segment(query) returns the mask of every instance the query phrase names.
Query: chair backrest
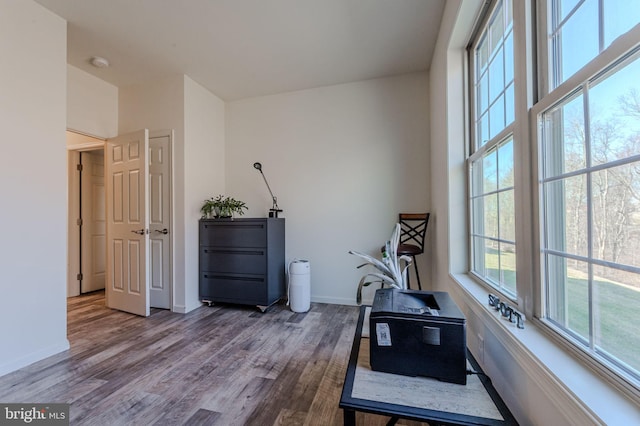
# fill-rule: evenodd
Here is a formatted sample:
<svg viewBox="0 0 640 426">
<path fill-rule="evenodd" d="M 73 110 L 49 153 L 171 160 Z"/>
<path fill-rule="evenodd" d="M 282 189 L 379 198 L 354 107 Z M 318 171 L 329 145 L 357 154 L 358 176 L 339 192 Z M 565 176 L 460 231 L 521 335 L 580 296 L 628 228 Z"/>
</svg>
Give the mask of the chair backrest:
<svg viewBox="0 0 640 426">
<path fill-rule="evenodd" d="M 424 249 L 425 236 L 430 213 L 399 213 L 399 222 L 401 226 L 400 244 L 412 244 L 418 246 L 423 253 Z"/>
</svg>

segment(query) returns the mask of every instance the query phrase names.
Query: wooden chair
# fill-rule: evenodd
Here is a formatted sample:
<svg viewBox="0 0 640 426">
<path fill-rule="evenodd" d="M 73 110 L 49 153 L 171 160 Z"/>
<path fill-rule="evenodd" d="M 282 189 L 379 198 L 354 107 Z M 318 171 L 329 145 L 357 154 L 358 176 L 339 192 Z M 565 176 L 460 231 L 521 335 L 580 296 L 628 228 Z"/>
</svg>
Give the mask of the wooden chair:
<svg viewBox="0 0 640 426">
<path fill-rule="evenodd" d="M 397 251 L 398 256 L 406 255 L 411 257 L 414 265 L 419 289 L 422 290 L 418 269 L 415 256 L 424 253 L 424 249 L 425 237 L 430 213 L 399 213 L 399 222 L 401 226 L 401 232 L 400 239 Z M 409 288 L 409 275 L 407 275 L 407 285 Z"/>
</svg>

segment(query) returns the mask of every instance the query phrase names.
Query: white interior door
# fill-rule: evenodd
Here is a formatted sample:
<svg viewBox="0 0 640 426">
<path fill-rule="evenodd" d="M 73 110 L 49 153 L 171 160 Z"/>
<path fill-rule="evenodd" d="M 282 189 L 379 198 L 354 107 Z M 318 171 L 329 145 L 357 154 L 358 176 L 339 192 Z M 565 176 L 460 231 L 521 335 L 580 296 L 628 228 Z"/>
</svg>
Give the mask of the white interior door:
<svg viewBox="0 0 640 426">
<path fill-rule="evenodd" d="M 105 289 L 106 243 L 106 224 L 104 170 L 104 150 L 81 152 L 82 175 L 81 182 L 81 215 L 82 219 L 81 232 L 81 269 L 82 277 L 80 291 L 84 293 Z"/>
<path fill-rule="evenodd" d="M 106 298 L 108 307 L 148 317 L 150 310 L 148 284 L 149 231 L 148 226 L 148 168 L 147 157 L 149 142 L 147 129 L 118 137 L 107 141 L 105 164 L 106 169 L 107 215 L 107 267 Z"/>
<path fill-rule="evenodd" d="M 166 133 L 160 135 L 152 134 L 149 140 L 149 178 L 150 212 L 149 216 L 150 262 L 150 305 L 154 308 L 170 309 L 172 292 L 171 259 L 171 162 L 171 135 Z"/>
</svg>

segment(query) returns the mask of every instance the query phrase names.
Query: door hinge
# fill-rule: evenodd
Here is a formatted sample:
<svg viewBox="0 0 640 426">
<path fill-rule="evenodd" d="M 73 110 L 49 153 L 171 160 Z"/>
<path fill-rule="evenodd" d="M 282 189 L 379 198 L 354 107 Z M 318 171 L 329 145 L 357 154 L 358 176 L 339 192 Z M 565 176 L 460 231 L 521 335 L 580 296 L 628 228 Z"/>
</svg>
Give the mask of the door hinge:
<svg viewBox="0 0 640 426">
<path fill-rule="evenodd" d="M 82 273 L 78 273 L 77 275 L 77 279 L 78 281 L 82 281 L 83 279 L 83 275 Z"/>
<path fill-rule="evenodd" d="M 83 165 L 81 164 L 77 164 L 77 170 L 81 172 L 83 171 Z"/>
<path fill-rule="evenodd" d="M 78 219 L 77 220 L 77 226 L 82 226 L 83 224 L 83 220 L 84 219 L 80 218 Z"/>
</svg>

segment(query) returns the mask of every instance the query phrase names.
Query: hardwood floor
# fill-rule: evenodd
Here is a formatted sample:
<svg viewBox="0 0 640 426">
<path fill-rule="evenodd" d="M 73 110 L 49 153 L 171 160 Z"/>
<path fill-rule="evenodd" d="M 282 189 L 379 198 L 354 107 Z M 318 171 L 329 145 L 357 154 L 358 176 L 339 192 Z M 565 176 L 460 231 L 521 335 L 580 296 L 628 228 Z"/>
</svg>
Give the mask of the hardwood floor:
<svg viewBox="0 0 640 426">
<path fill-rule="evenodd" d="M 0 378 L 0 402 L 45 402 L 70 404 L 70 423 L 76 425 L 342 425 L 342 412 L 338 404 L 358 314 L 358 307 L 313 303 L 310 312 L 297 315 L 281 304 L 262 314 L 254 308 L 226 305 L 199 308 L 187 314 L 177 314 L 162 310 L 152 310 L 151 317 L 143 318 L 106 308 L 103 291 L 68 299 L 68 335 L 71 349 Z M 385 425 L 388 418 L 357 413 L 358 425 Z M 412 421 L 397 424 L 420 424 Z"/>
</svg>

